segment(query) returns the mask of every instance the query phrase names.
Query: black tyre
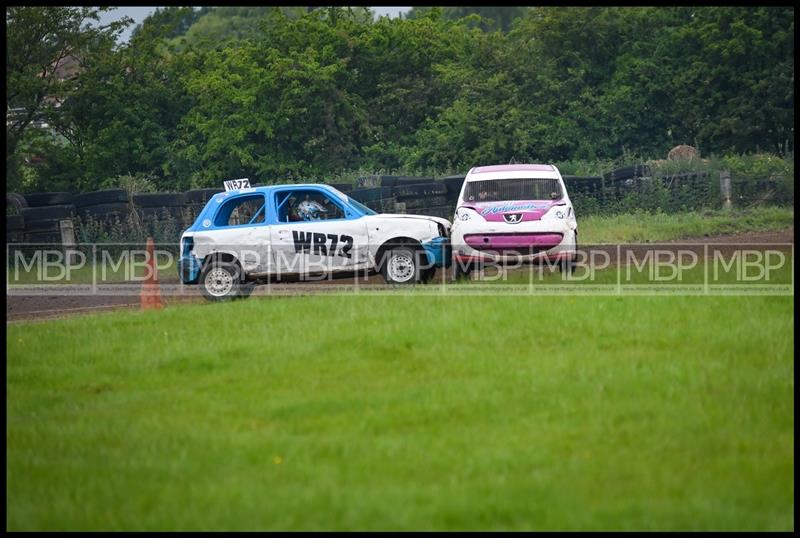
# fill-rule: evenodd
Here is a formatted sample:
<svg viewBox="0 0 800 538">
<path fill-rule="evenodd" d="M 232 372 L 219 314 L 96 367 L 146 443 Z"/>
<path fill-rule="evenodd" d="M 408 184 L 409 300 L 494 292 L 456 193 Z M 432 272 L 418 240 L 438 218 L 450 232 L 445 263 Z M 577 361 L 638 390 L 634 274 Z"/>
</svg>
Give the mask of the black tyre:
<svg viewBox="0 0 800 538">
<path fill-rule="evenodd" d="M 425 284 L 429 283 L 434 277 L 436 272 L 436 267 L 429 267 L 422 270 L 421 275 L 421 282 Z"/>
<path fill-rule="evenodd" d="M 577 257 L 578 247 L 578 236 L 576 230 L 575 235 L 575 256 L 571 259 L 567 259 L 561 258 L 559 268 L 561 272 L 565 272 L 571 275 L 575 272 L 576 261 Z"/>
<path fill-rule="evenodd" d="M 39 220 L 33 221 L 29 220 L 25 222 L 25 232 L 36 232 L 43 231 L 56 232 L 60 233 L 60 221 L 63 219 L 49 219 L 47 220 Z"/>
<path fill-rule="evenodd" d="M 23 195 L 15 193 L 7 193 L 7 208 L 10 207 L 15 209 L 17 214 L 19 214 L 20 210 L 29 206 L 26 199 Z"/>
<path fill-rule="evenodd" d="M 570 274 L 573 274 L 575 270 L 575 260 L 573 259 L 563 258 L 559 260 L 559 272 Z"/>
<path fill-rule="evenodd" d="M 253 282 L 245 282 L 241 284 L 238 297 L 244 299 L 250 297 L 255 289 L 257 285 Z"/>
<path fill-rule="evenodd" d="M 143 208 L 158 208 L 166 206 L 182 206 L 185 202 L 185 195 L 182 193 L 143 193 L 133 195 L 132 201 L 135 206 Z"/>
<path fill-rule="evenodd" d="M 6 219 L 7 225 L 7 232 L 15 232 L 24 230 L 25 220 L 23 216 L 19 215 L 7 215 Z"/>
<path fill-rule="evenodd" d="M 40 220 L 53 220 L 72 217 L 75 213 L 75 208 L 71 205 L 59 205 L 57 206 L 33 207 L 23 208 L 20 213 L 28 222 Z"/>
<path fill-rule="evenodd" d="M 87 206 L 94 206 L 126 202 L 130 201 L 128 193 L 125 189 L 110 189 L 80 194 L 74 197 L 74 205 L 79 208 Z"/>
<path fill-rule="evenodd" d="M 424 254 L 419 250 L 406 245 L 388 246 L 383 252 L 381 258 L 381 266 L 380 271 L 387 284 L 403 285 L 414 284 L 420 282 L 422 275 L 422 257 Z"/>
<path fill-rule="evenodd" d="M 27 232 L 23 235 L 26 243 L 32 243 L 50 245 L 61 245 L 61 238 L 60 233 L 58 233 L 47 231 L 39 231 L 35 232 Z"/>
<path fill-rule="evenodd" d="M 234 262 L 213 258 L 205 263 L 200 273 L 199 284 L 202 294 L 207 300 L 216 302 L 227 301 L 248 296 L 247 287 L 243 282 L 241 267 Z"/>
<path fill-rule="evenodd" d="M 474 267 L 471 261 L 465 264 L 454 259 L 452 264 L 453 276 L 454 281 L 462 281 L 467 280 Z"/>
<path fill-rule="evenodd" d="M 25 195 L 28 207 L 38 207 L 73 204 L 74 197 L 71 193 L 65 192 L 44 192 L 42 193 L 30 193 Z"/>
</svg>

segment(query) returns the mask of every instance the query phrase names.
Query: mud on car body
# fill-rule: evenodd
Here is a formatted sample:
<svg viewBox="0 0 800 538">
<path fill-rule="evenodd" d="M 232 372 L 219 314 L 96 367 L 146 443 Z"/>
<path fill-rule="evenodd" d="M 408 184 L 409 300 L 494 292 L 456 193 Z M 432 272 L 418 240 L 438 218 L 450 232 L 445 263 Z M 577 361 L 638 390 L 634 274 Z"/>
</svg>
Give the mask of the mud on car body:
<svg viewBox="0 0 800 538">
<path fill-rule="evenodd" d="M 523 263 L 543 260 L 556 261 L 564 268 L 571 269 L 575 260 L 577 244 L 577 223 L 574 210 L 559 170 L 555 166 L 544 164 L 519 164 L 476 167 L 471 169 L 465 178 L 458 200 L 452 228 L 453 268 L 456 277 L 467 273 L 477 265 L 485 262 L 500 263 Z"/>
<path fill-rule="evenodd" d="M 198 284 L 207 299 L 216 300 L 248 296 L 256 284 L 275 277 L 321 277 L 366 272 L 380 272 L 388 283 L 399 284 L 427 282 L 438 267 L 450 265 L 450 222 L 443 218 L 400 214 L 378 214 L 335 188 L 322 184 L 293 184 L 232 190 L 214 195 L 180 239 L 179 273 L 184 284 Z"/>
</svg>

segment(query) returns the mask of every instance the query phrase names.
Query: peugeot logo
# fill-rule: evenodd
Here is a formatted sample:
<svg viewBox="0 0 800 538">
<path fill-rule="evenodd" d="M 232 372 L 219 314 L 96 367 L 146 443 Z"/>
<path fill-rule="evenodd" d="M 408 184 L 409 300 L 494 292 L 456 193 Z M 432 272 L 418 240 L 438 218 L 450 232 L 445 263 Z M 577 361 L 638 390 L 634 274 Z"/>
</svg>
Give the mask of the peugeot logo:
<svg viewBox="0 0 800 538">
<path fill-rule="evenodd" d="M 513 224 L 519 223 L 522 219 L 523 213 L 507 213 L 503 215 L 503 217 L 506 223 Z"/>
</svg>

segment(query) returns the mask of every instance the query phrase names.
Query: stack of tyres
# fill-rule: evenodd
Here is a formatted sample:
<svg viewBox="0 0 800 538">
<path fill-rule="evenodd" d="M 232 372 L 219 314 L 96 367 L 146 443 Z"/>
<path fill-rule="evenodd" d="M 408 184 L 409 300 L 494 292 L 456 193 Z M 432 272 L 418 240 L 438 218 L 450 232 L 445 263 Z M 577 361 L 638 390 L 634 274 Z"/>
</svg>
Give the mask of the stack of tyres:
<svg viewBox="0 0 800 538">
<path fill-rule="evenodd" d="M 142 222 L 160 221 L 169 220 L 179 221 L 182 225 L 185 224 L 184 211 L 185 213 L 185 195 L 182 193 L 141 193 L 133 195 L 132 200 L 134 207 Z"/>
<path fill-rule="evenodd" d="M 75 215 L 75 207 L 70 204 L 63 204 L 61 205 L 55 205 L 23 208 L 20 212 L 24 228 L 24 241 L 30 243 L 57 244 L 61 244 L 60 220 L 72 219 Z"/>
<path fill-rule="evenodd" d="M 196 189 L 187 191 L 184 195 L 184 206 L 186 210 L 185 214 L 187 225 L 193 223 L 197 216 L 209 200 L 216 194 L 224 191 L 223 189 L 215 188 L 204 188 L 202 189 Z"/>
<path fill-rule="evenodd" d="M 446 194 L 447 190 L 443 182 L 429 181 L 425 183 L 398 183 L 392 190 L 394 196 L 399 203 L 404 205 L 405 209 L 408 213 L 423 214 L 431 214 L 426 210 L 440 210 L 448 205 Z"/>
<path fill-rule="evenodd" d="M 331 186 L 344 193 L 348 193 L 353 190 L 353 185 L 350 183 L 332 183 Z"/>
<path fill-rule="evenodd" d="M 348 193 L 352 198 L 362 203 L 371 209 L 378 212 L 387 212 L 393 210 L 394 200 L 391 187 L 372 187 L 353 190 Z"/>
<path fill-rule="evenodd" d="M 24 241 L 24 217 L 21 215 L 7 215 L 6 220 L 6 225 L 7 243 L 18 243 Z"/>
<path fill-rule="evenodd" d="M 446 190 L 446 196 L 449 202 L 454 204 L 457 200 L 463 185 L 465 179 L 465 175 L 453 175 L 441 178 L 440 182 L 444 183 Z"/>
<path fill-rule="evenodd" d="M 28 207 L 27 201 L 24 196 L 16 193 L 7 193 L 7 223 L 6 227 L 7 233 L 7 243 L 16 243 L 24 241 L 24 217 L 21 216 L 21 210 Z"/>
<path fill-rule="evenodd" d="M 75 195 L 74 202 L 78 216 L 83 221 L 98 221 L 105 224 L 126 223 L 131 213 L 131 206 L 128 193 L 125 189 L 108 189 Z"/>
<path fill-rule="evenodd" d="M 439 215 L 445 218 L 452 219 L 456 208 L 458 198 L 461 192 L 463 184 L 465 179 L 465 175 L 452 175 L 441 178 L 441 182 L 445 184 L 446 190 L 447 209 L 444 215 Z"/>
</svg>

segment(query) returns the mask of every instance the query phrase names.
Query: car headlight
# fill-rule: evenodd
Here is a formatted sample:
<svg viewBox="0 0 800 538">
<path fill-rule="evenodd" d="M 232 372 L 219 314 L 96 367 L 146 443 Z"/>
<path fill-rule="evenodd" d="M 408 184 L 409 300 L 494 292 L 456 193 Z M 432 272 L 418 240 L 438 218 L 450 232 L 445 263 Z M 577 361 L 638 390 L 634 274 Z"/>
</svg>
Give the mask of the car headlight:
<svg viewBox="0 0 800 538">
<path fill-rule="evenodd" d="M 474 217 L 473 216 L 474 211 L 466 208 L 458 208 L 456 211 L 456 219 L 462 221 L 467 221 Z"/>
</svg>

